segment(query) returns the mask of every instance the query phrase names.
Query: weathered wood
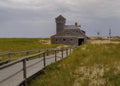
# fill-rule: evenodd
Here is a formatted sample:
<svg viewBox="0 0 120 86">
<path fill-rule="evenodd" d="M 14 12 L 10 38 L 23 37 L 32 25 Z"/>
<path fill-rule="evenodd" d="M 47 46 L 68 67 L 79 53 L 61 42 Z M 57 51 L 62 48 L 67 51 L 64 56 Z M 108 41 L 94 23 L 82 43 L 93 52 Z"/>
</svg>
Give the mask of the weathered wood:
<svg viewBox="0 0 120 86">
<path fill-rule="evenodd" d="M 24 60 L 24 59 L 28 59 L 39 55 L 44 53 L 45 52 L 41 52 L 39 53 L 27 56 L 22 57 L 19 59 L 10 63 L 6 64 L 2 66 L 0 66 L 0 69 L 3 69 L 7 67 L 11 66 L 20 62 Z"/>
<path fill-rule="evenodd" d="M 23 72 L 24 82 L 24 86 L 27 86 L 27 76 L 26 63 L 26 59 L 24 59 L 23 62 Z"/>
<path fill-rule="evenodd" d="M 70 55 L 71 53 L 71 47 L 70 49 Z"/>
<path fill-rule="evenodd" d="M 28 50 L 26 53 L 26 56 L 30 55 L 29 54 Z"/>
<path fill-rule="evenodd" d="M 46 66 L 46 62 L 45 53 L 43 53 L 43 60 L 44 68 Z"/>
<path fill-rule="evenodd" d="M 55 51 L 55 63 L 57 60 L 57 51 L 55 49 L 54 53 Z"/>
<path fill-rule="evenodd" d="M 3 61 L 0 61 L 0 65 L 1 65 L 5 64 L 9 62 L 9 59 L 7 59 Z"/>
<path fill-rule="evenodd" d="M 8 51 L 4 52 L 0 52 L 0 56 L 8 55 L 10 52 L 11 51 Z"/>
<path fill-rule="evenodd" d="M 54 54 L 50 56 L 46 56 L 47 51 L 46 53 L 46 51 L 37 53 L 32 55 L 25 56 L 15 61 L 9 63 L 2 66 L 0 66 L 0 70 L 2 70 L 3 68 L 3 70 L 7 68 L 8 66 L 8 68 L 13 66 L 14 65 L 21 64 L 22 68 L 21 70 L 22 74 L 21 74 L 24 79 L 23 83 L 24 81 L 23 86 L 27 86 L 27 81 L 29 77 L 29 73 L 28 72 L 30 71 L 26 71 L 32 66 L 34 66 L 39 63 L 42 64 L 43 64 L 42 67 L 43 69 L 43 65 L 45 67 L 49 64 L 53 62 L 57 62 L 56 61 L 61 59 L 59 58 L 57 58 L 57 53 L 59 57 L 60 55 L 61 58 L 66 57 L 64 56 L 68 54 L 68 49 L 63 50 L 63 49 L 60 50 L 56 49 L 52 50 L 54 49 L 50 50 L 55 53 Z M 35 60 L 36 59 L 36 55 L 38 58 L 42 56 L 39 55 L 42 55 L 43 56 L 43 60 L 41 57 L 41 60 L 28 66 L 28 64 L 26 63 L 33 61 L 31 60 L 26 61 L 28 60 L 26 59 L 30 59 L 35 57 L 35 59 L 32 60 Z M 17 74 L 16 72 L 14 75 Z M 13 77 L 12 74 L 11 76 Z M 4 80 L 7 78 L 3 79 Z M 55 61 L 54 59 L 55 57 Z M 23 73 L 22 71 L 23 69 Z M 9 77 L 8 75 L 7 77 Z"/>
<path fill-rule="evenodd" d="M 47 54 L 48 57 L 49 54 L 49 50 L 46 50 Z"/>
<path fill-rule="evenodd" d="M 37 52 L 42 51 L 40 52 L 48 50 L 49 51 L 54 49 L 52 48 L 47 48 L 43 49 L 39 49 L 29 50 L 25 50 L 13 51 L 0 52 L 0 56 L 8 56 L 8 57 L 11 61 L 11 56 L 12 54 L 16 54 L 25 53 L 25 55 L 29 55 L 31 51 L 32 52 Z M 49 52 L 48 51 L 48 53 L 49 53 Z"/>
<path fill-rule="evenodd" d="M 39 53 L 38 58 L 40 58 L 41 54 L 40 55 Z M 40 53 L 40 51 L 37 52 Z"/>
<path fill-rule="evenodd" d="M 68 56 L 68 49 L 66 49 L 66 56 Z"/>
<path fill-rule="evenodd" d="M 8 59 L 10 63 L 11 60 L 11 53 L 8 53 Z"/>
<path fill-rule="evenodd" d="M 61 50 L 61 56 L 63 60 L 63 50 Z"/>
</svg>

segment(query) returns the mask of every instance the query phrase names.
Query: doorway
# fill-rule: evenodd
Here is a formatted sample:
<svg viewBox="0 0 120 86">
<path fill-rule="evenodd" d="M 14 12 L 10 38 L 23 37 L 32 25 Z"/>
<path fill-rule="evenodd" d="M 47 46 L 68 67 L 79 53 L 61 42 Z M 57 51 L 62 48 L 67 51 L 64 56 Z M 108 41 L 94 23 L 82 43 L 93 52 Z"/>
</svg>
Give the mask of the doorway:
<svg viewBox="0 0 120 86">
<path fill-rule="evenodd" d="M 81 39 L 78 39 L 78 46 L 84 43 L 84 39 L 83 38 L 79 38 Z"/>
</svg>

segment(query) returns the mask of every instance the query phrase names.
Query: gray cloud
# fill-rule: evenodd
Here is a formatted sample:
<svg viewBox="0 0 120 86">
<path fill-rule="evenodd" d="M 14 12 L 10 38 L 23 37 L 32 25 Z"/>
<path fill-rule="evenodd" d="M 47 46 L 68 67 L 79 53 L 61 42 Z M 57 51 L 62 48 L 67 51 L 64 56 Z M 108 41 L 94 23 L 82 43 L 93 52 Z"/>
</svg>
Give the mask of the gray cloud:
<svg viewBox="0 0 120 86">
<path fill-rule="evenodd" d="M 0 0 L 0 37 L 48 37 L 55 33 L 55 25 L 54 18 L 60 14 L 61 14 L 66 17 L 67 21 L 67 24 L 72 24 L 77 21 L 78 22 L 82 25 L 82 29 L 86 30 L 86 31 L 89 36 L 96 35 L 96 34 L 99 30 L 101 33 L 101 35 L 105 36 L 108 35 L 108 31 L 109 27 L 111 27 L 113 32 L 112 35 L 119 35 L 120 37 L 120 28 L 119 30 L 120 24 L 119 26 L 120 18 L 120 9 L 119 11 L 120 5 L 120 1 L 118 0 L 51 0 L 43 0 L 45 1 L 39 0 Z"/>
</svg>

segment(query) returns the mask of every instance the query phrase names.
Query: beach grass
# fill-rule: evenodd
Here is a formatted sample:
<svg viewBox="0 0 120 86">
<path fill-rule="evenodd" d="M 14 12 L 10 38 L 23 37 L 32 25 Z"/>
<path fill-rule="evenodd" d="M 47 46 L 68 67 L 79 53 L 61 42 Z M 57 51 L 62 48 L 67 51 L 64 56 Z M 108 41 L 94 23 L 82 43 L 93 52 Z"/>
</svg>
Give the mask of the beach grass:
<svg viewBox="0 0 120 86">
<path fill-rule="evenodd" d="M 41 75 L 37 77 L 29 83 L 29 86 L 119 86 L 120 84 L 120 52 L 119 54 L 120 48 L 120 44 L 87 44 L 80 46 L 75 49 L 72 54 L 63 60 L 53 64 L 47 67 L 43 70 Z"/>
</svg>

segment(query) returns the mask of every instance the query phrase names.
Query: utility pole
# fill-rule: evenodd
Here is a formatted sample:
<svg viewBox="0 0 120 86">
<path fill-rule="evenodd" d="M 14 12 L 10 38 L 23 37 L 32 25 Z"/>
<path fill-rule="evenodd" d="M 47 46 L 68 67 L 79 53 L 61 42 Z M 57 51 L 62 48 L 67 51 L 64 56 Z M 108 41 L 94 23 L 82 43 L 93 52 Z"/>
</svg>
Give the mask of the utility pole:
<svg viewBox="0 0 120 86">
<path fill-rule="evenodd" d="M 109 28 L 109 41 L 111 41 L 111 28 Z"/>
<path fill-rule="evenodd" d="M 98 39 L 100 36 L 100 32 L 97 32 Z"/>
</svg>

